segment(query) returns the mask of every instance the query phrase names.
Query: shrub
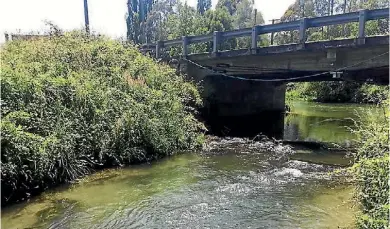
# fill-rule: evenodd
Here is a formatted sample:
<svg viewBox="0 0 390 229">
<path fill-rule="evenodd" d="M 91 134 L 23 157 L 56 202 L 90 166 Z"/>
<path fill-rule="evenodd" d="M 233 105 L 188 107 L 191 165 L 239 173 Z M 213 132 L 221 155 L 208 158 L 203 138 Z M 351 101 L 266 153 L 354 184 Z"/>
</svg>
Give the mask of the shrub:
<svg viewBox="0 0 390 229">
<path fill-rule="evenodd" d="M 389 121 L 390 113 L 388 108 L 389 100 L 382 104 L 384 110 L 384 114 L 378 114 L 370 113 L 364 116 L 364 121 L 357 123 L 356 131 L 359 141 L 359 147 L 355 156 L 355 163 L 353 167 L 357 182 L 357 196 L 360 202 L 361 210 L 357 220 L 357 228 L 388 228 L 389 224 L 389 195 L 390 191 L 389 186 L 389 169 L 390 165 L 389 156 Z"/>
<path fill-rule="evenodd" d="M 1 162 L 2 204 L 27 197 L 31 193 L 37 193 L 52 185 L 72 180 L 88 173 L 94 169 L 111 166 L 148 161 L 182 150 L 198 147 L 202 142 L 200 131 L 205 127 L 194 118 L 191 106 L 197 106 L 201 102 L 197 89 L 167 66 L 162 64 L 157 64 L 151 59 L 142 55 L 134 46 L 126 47 L 120 43 L 101 36 L 88 36 L 77 31 L 33 40 L 8 42 L 2 47 L 1 66 Z"/>
</svg>

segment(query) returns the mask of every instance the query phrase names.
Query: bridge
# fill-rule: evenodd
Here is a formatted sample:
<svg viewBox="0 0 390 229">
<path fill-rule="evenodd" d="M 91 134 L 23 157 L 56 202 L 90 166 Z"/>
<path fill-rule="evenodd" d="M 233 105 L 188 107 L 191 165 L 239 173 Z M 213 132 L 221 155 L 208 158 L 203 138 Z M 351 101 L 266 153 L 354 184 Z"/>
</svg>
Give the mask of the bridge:
<svg viewBox="0 0 390 229">
<path fill-rule="evenodd" d="M 201 82 L 203 87 L 202 93 L 205 104 L 203 113 L 206 118 L 216 125 L 218 130 L 225 128 L 233 133 L 254 126 L 259 116 L 263 120 L 268 116 L 272 117 L 283 112 L 285 108 L 285 100 L 286 82 L 325 81 L 331 81 L 350 80 L 383 84 L 389 84 L 389 35 L 368 37 L 365 33 L 367 20 L 389 19 L 389 8 L 384 9 L 368 10 L 330 16 L 311 18 L 304 18 L 300 20 L 267 25 L 259 25 L 249 28 L 223 32 L 217 31 L 211 34 L 196 36 L 184 36 L 180 39 L 160 41 L 154 44 L 147 44 L 143 46 L 143 50 L 152 50 L 153 55 L 158 59 L 162 57 L 163 49 L 176 46 L 181 47 L 182 54 L 171 59 L 177 59 L 178 68 L 196 82 Z M 353 22 L 358 23 L 358 33 L 356 38 L 311 42 L 307 42 L 307 29 L 312 28 L 343 24 Z M 298 31 L 299 43 L 263 47 L 258 47 L 261 34 L 275 33 L 285 31 Z M 251 47 L 246 49 L 232 50 L 220 50 L 221 44 L 228 39 L 239 37 L 251 37 Z M 190 44 L 212 42 L 212 53 L 189 53 Z"/>
</svg>

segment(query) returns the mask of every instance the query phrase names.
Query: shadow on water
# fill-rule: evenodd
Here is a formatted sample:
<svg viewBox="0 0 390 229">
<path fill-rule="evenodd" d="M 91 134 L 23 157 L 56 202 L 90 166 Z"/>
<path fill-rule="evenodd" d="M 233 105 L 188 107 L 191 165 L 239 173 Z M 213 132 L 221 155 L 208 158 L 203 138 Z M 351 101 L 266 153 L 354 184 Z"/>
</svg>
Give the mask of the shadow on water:
<svg viewBox="0 0 390 229">
<path fill-rule="evenodd" d="M 286 114 L 281 112 L 263 112 L 256 115 L 233 117 L 235 116 L 213 116 L 209 115 L 203 117 L 209 130 L 212 135 L 220 136 L 247 137 L 252 138 L 259 134 L 267 135 L 269 138 L 282 139 L 287 141 L 310 142 L 323 142 L 340 144 L 344 146 L 351 146 L 355 137 L 350 130 L 354 125 L 353 119 L 358 120 L 358 113 L 364 111 L 376 109 L 375 107 L 366 105 L 348 104 L 323 104 L 308 102 L 289 102 L 290 111 Z"/>
<path fill-rule="evenodd" d="M 280 139 L 283 137 L 284 123 L 285 114 L 280 112 L 263 112 L 256 115 L 238 116 L 240 117 L 230 116 L 224 116 L 212 117 L 214 116 L 203 117 L 206 121 L 206 125 L 212 135 L 221 136 L 247 137 L 252 138 L 260 134 L 266 135 L 270 138 Z"/>
<path fill-rule="evenodd" d="M 354 120 L 359 120 L 358 113 L 376 108 L 368 105 L 346 104 L 324 104 L 298 101 L 300 102 L 289 102 L 290 112 L 286 114 L 274 112 L 262 113 L 257 115 L 241 117 L 207 117 L 209 130 L 214 134 L 221 136 L 230 136 L 247 137 L 252 138 L 259 134 L 263 134 L 271 138 L 283 140 L 284 143 L 293 146 L 297 152 L 293 157 L 298 160 L 322 164 L 333 164 L 343 166 L 347 166 L 352 164 L 351 158 L 347 157 L 347 153 L 354 144 L 355 135 L 350 131 L 354 126 Z M 337 148 L 331 150 L 328 148 Z"/>
</svg>

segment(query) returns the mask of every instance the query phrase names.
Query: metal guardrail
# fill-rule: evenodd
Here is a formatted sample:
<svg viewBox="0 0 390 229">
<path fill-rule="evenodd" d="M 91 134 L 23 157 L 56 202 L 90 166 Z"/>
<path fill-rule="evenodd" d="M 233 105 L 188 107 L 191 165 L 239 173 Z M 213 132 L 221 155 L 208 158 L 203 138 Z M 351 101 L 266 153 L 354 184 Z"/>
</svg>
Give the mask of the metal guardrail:
<svg viewBox="0 0 390 229">
<path fill-rule="evenodd" d="M 231 38 L 249 36 L 251 36 L 251 50 L 254 55 L 257 51 L 257 46 L 258 36 L 262 34 L 272 33 L 284 31 L 298 30 L 299 34 L 299 42 L 303 44 L 305 43 L 307 37 L 306 30 L 310 28 L 342 24 L 353 22 L 359 22 L 358 44 L 365 44 L 365 24 L 367 21 L 381 19 L 389 18 L 389 8 L 383 8 L 385 9 L 366 10 L 336 15 L 312 18 L 303 18 L 300 20 L 275 24 L 263 25 L 257 25 L 252 28 L 247 28 L 222 32 L 216 30 L 213 34 L 209 34 L 197 36 L 184 36 L 180 39 L 160 41 L 154 44 L 147 44 L 143 47 L 155 48 L 156 52 L 156 57 L 159 58 L 162 48 L 179 45 L 183 47 L 182 56 L 188 56 L 188 47 L 190 44 L 207 42 L 213 41 L 213 53 L 217 55 L 219 51 L 218 48 L 222 41 Z"/>
</svg>

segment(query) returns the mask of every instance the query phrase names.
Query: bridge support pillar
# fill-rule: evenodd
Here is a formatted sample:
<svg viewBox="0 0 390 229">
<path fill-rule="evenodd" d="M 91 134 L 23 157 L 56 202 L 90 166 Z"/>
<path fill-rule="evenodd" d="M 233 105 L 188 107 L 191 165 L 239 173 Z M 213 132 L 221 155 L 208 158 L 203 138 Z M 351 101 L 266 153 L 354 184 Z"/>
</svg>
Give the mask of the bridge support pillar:
<svg viewBox="0 0 390 229">
<path fill-rule="evenodd" d="M 286 85 L 283 83 L 246 81 L 237 79 L 228 78 L 224 76 L 215 75 L 206 77 L 202 82 L 203 86 L 202 95 L 204 99 L 204 107 L 202 110 L 202 114 L 205 119 L 207 125 L 213 134 L 235 136 L 248 136 L 252 137 L 260 133 L 263 133 L 269 136 L 276 137 L 282 136 L 283 132 L 283 122 L 284 118 L 283 113 L 285 109 L 285 97 Z"/>
</svg>

